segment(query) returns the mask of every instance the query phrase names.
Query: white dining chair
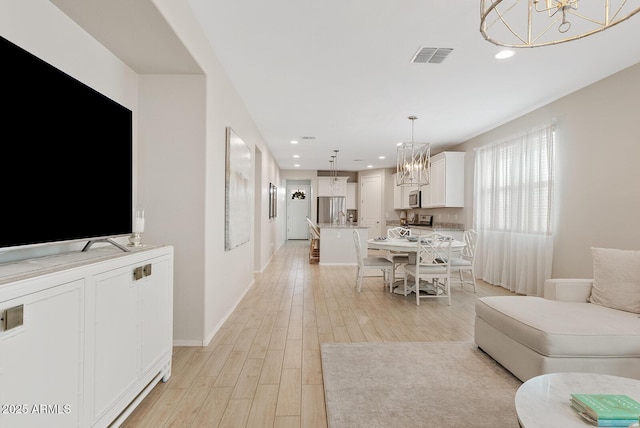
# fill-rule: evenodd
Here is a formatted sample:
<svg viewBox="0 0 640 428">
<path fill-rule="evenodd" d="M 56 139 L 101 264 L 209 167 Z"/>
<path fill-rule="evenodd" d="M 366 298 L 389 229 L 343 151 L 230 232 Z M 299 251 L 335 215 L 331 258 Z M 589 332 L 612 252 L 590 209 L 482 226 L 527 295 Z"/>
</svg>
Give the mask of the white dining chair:
<svg viewBox="0 0 640 428">
<path fill-rule="evenodd" d="M 409 262 L 409 254 L 405 252 L 388 251 L 386 257 L 394 264 L 394 268 L 392 274 L 391 284 L 389 292 L 392 292 L 392 290 L 398 268 L 405 265 Z M 387 230 L 387 238 L 392 239 L 397 239 L 404 238 L 411 235 L 411 230 L 408 228 L 400 226 L 400 227 L 391 228 Z"/>
<path fill-rule="evenodd" d="M 378 269 L 382 270 L 383 284 L 387 280 L 391 290 L 392 282 L 391 282 L 393 267 L 393 263 L 389 260 L 383 257 L 374 257 L 364 256 L 363 251 L 361 247 L 360 236 L 357 229 L 354 229 L 353 233 L 357 262 L 357 267 L 356 290 L 360 293 L 362 285 L 362 281 L 364 277 L 371 277 L 375 276 L 379 277 L 381 275 L 365 275 L 365 270 L 370 269 Z"/>
<path fill-rule="evenodd" d="M 476 285 L 476 281 L 474 265 L 476 251 L 478 239 L 478 234 L 474 229 L 469 229 L 464 232 L 463 238 L 466 245 L 461 252 L 460 257 L 453 257 L 450 262 L 452 275 L 455 279 L 452 279 L 452 284 L 460 284 L 462 288 L 467 283 L 468 284 L 473 286 L 473 291 L 477 293 Z M 469 273 L 471 279 L 465 279 L 464 274 Z"/>
<path fill-rule="evenodd" d="M 436 233 L 419 237 L 417 244 L 416 264 L 405 264 L 404 271 L 404 296 L 408 295 L 409 290 L 408 283 L 408 278 L 413 277 L 415 281 L 414 284 L 414 290 L 416 294 L 416 304 L 419 305 L 421 298 L 447 298 L 448 305 L 451 305 L 450 283 L 451 271 L 451 266 L 449 262 L 451 258 L 451 246 L 453 239 L 449 236 Z M 420 280 L 430 282 L 422 294 Z"/>
</svg>

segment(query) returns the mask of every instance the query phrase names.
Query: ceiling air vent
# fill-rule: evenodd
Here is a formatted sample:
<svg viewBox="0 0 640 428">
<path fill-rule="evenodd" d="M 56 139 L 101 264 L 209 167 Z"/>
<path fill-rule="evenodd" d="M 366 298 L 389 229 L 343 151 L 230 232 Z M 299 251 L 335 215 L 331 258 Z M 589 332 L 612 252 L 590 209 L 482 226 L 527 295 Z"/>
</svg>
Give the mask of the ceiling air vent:
<svg viewBox="0 0 640 428">
<path fill-rule="evenodd" d="M 453 50 L 452 48 L 440 48 L 424 47 L 420 48 L 411 61 L 413 63 L 442 63 Z"/>
</svg>

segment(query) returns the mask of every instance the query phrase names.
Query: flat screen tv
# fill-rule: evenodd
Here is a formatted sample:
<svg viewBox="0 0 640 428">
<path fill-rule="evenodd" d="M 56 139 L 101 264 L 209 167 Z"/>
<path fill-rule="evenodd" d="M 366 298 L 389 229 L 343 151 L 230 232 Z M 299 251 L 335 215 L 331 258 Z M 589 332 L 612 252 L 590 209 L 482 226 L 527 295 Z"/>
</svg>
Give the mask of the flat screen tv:
<svg viewBox="0 0 640 428">
<path fill-rule="evenodd" d="M 0 122 L 2 141 L 0 163 L 0 248 L 29 246 L 70 241 L 107 239 L 130 234 L 132 230 L 132 112 L 126 108 L 0 36 L 0 99 L 3 105 Z"/>
</svg>

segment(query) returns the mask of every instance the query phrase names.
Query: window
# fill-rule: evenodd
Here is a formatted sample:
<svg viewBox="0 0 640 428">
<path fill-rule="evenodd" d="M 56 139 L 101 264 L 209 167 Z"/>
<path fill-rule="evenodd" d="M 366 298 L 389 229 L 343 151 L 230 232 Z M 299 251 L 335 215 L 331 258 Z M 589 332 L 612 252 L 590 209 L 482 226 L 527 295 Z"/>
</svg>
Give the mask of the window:
<svg viewBox="0 0 640 428">
<path fill-rule="evenodd" d="M 532 234 L 551 234 L 551 209 L 553 186 L 553 157 L 555 132 L 551 127 L 531 132 L 505 142 L 480 148 L 476 154 L 476 217 L 475 227 L 481 229 Z"/>
<path fill-rule="evenodd" d="M 553 250 L 552 227 L 551 220 L 552 208 L 555 131 L 553 126 L 537 129 L 505 141 L 478 148 L 475 159 L 474 202 L 474 228 L 480 234 L 476 257 L 476 274 L 488 283 L 502 286 L 514 292 L 530 295 L 542 295 L 544 280 L 550 278 Z"/>
</svg>

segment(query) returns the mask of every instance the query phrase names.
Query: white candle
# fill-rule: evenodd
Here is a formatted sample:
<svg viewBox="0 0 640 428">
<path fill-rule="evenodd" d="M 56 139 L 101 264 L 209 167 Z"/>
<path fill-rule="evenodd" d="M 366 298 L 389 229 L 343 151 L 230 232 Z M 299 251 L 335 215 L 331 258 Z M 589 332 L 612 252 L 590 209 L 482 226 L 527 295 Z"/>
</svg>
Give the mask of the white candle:
<svg viewBox="0 0 640 428">
<path fill-rule="evenodd" d="M 140 233 L 144 232 L 144 225 L 145 221 L 144 216 L 144 211 L 138 211 L 137 213 L 136 211 L 136 215 L 134 223 L 134 228 L 133 232 Z"/>
</svg>

